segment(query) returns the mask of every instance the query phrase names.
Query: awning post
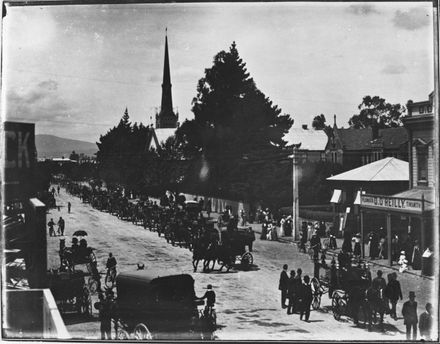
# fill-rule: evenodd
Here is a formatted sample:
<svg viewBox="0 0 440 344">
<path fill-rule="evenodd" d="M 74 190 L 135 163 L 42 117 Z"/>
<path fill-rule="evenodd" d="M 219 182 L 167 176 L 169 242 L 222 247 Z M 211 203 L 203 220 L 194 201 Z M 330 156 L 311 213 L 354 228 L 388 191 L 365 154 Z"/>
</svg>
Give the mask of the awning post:
<svg viewBox="0 0 440 344">
<path fill-rule="evenodd" d="M 392 261 L 391 242 L 391 214 L 389 213 L 388 212 L 386 216 L 387 220 L 387 251 L 388 265 L 391 266 L 392 266 Z"/>
<path fill-rule="evenodd" d="M 364 239 L 364 233 L 363 216 L 363 212 L 361 208 L 360 213 L 360 222 L 361 240 L 361 256 L 363 260 L 365 257 Z"/>
</svg>

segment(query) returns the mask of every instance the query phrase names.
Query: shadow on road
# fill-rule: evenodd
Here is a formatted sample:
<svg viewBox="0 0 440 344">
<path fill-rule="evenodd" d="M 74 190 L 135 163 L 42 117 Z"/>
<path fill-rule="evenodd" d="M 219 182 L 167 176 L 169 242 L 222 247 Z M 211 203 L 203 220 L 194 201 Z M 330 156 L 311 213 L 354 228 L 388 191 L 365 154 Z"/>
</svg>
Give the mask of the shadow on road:
<svg viewBox="0 0 440 344">
<path fill-rule="evenodd" d="M 69 313 L 61 315 L 66 326 L 84 323 L 97 322 L 98 318 L 93 315 L 91 316 L 84 315 L 73 313 Z"/>
</svg>

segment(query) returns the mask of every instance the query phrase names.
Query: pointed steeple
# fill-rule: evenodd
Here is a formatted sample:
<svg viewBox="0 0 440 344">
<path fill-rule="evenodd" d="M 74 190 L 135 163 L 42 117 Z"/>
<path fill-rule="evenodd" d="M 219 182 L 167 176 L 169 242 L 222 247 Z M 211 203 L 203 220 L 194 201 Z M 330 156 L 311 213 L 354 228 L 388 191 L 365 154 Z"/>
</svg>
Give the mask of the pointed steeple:
<svg viewBox="0 0 440 344">
<path fill-rule="evenodd" d="M 156 119 L 156 128 L 173 128 L 177 127 L 177 121 L 178 119 L 176 114 L 174 114 L 173 109 L 171 87 L 170 69 L 169 62 L 168 44 L 167 35 L 167 28 L 166 30 L 165 43 L 164 66 L 163 73 L 162 92 L 161 107 L 160 112 Z"/>
</svg>

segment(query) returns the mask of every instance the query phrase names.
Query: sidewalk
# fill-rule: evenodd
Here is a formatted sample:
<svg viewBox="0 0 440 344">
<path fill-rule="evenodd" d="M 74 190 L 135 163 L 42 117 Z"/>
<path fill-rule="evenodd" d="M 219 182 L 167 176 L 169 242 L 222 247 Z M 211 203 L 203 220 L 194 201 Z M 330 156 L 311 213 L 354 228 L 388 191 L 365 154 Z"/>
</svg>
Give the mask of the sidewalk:
<svg viewBox="0 0 440 344">
<path fill-rule="evenodd" d="M 387 268 L 398 271 L 400 266 L 394 261 L 392 266 L 389 266 L 387 259 L 379 259 L 371 260 L 367 255 L 364 259 L 368 264 L 373 265 L 380 267 Z M 434 276 L 426 276 L 422 275 L 422 270 L 414 270 L 408 265 L 408 270 L 404 273 L 416 276 L 423 279 L 434 281 Z M 328 249 L 327 254 L 335 257 L 339 253 L 341 246 L 342 248 L 343 239 L 337 237 L 337 249 L 333 250 Z M 282 237 L 278 237 L 278 241 L 282 243 L 292 244 L 292 245 L 297 243 L 292 236 L 288 237 L 284 236 Z M 262 225 L 254 223 L 252 224 L 247 224 L 253 229 L 255 233 L 261 234 L 262 229 Z"/>
</svg>

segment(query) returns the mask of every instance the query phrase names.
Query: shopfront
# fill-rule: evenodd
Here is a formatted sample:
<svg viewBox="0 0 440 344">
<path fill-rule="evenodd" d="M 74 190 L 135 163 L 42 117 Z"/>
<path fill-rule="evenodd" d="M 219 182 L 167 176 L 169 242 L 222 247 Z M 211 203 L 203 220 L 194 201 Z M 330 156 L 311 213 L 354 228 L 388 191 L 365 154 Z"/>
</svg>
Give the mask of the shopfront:
<svg viewBox="0 0 440 344">
<path fill-rule="evenodd" d="M 434 244 L 433 231 L 433 219 L 434 205 L 432 201 L 426 198 L 422 192 L 421 197 L 399 197 L 398 195 L 390 196 L 371 194 L 362 194 L 360 197 L 360 223 L 362 240 L 364 241 L 368 232 L 372 230 L 378 230 L 380 225 L 384 224 L 383 230 L 386 237 L 386 246 L 388 265 L 392 265 L 393 252 L 392 245 L 393 238 L 397 237 L 400 243 L 407 242 L 417 243 L 422 251 Z M 365 255 L 365 241 L 361 246 L 363 258 Z"/>
</svg>

